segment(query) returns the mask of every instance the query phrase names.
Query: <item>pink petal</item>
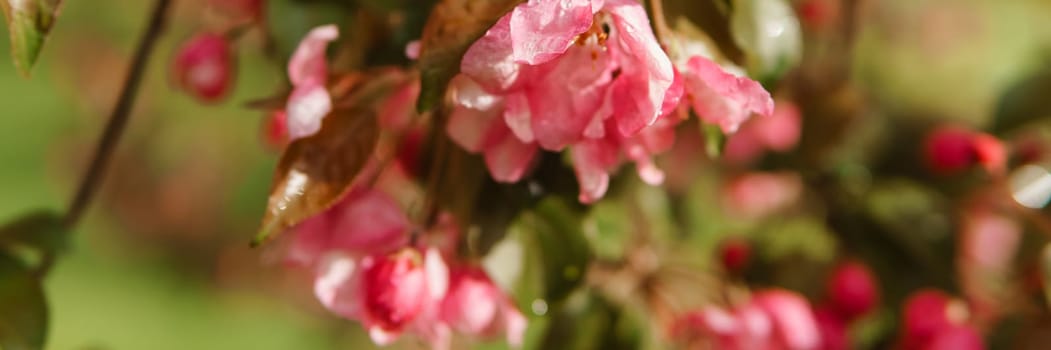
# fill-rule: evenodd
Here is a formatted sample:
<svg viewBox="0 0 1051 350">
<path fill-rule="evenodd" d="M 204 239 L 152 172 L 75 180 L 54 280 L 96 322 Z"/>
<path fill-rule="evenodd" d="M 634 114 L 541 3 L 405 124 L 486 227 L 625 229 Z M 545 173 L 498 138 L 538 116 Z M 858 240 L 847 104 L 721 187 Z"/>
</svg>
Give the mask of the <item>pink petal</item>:
<svg viewBox="0 0 1051 350">
<path fill-rule="evenodd" d="M 330 95 L 324 85 L 316 84 L 309 84 L 307 85 L 297 86 L 289 98 L 286 109 L 287 126 L 290 140 L 292 140 L 312 135 L 320 130 L 323 118 L 332 110 L 332 103 Z"/>
<path fill-rule="evenodd" d="M 776 332 L 781 343 L 786 349 L 816 349 L 820 344 L 821 340 L 817 325 L 809 304 L 806 299 L 796 293 L 785 290 L 768 290 L 753 295 L 753 302 L 763 308 L 773 321 L 775 325 Z"/>
<path fill-rule="evenodd" d="M 404 211 L 396 202 L 383 192 L 370 189 L 354 190 L 339 204 L 331 209 L 333 212 L 331 220 L 329 249 L 340 249 L 361 254 L 386 254 L 406 245 L 409 239 L 408 234 L 410 223 Z"/>
<path fill-rule="evenodd" d="M 361 310 L 360 273 L 359 263 L 348 255 L 340 253 L 332 253 L 323 258 L 318 267 L 314 283 L 314 293 L 318 300 L 325 308 L 338 315 L 351 319 L 359 319 Z"/>
<path fill-rule="evenodd" d="M 652 124 L 663 112 L 664 100 L 669 94 L 668 90 L 673 85 L 675 73 L 671 62 L 660 46 L 652 32 L 646 12 L 639 2 L 629 0 L 608 0 L 603 10 L 611 14 L 615 30 L 610 37 L 616 39 L 615 45 L 619 52 L 618 62 L 622 71 L 614 83 L 614 109 L 621 135 L 629 136 L 634 134 L 643 127 Z"/>
<path fill-rule="evenodd" d="M 501 115 L 504 111 L 502 99 L 486 93 L 467 76 L 457 76 L 451 84 L 456 102 L 446 126 L 446 131 L 452 140 L 465 149 L 474 153 L 481 153 L 487 146 L 486 142 L 491 139 L 490 134 L 502 126 Z"/>
<path fill-rule="evenodd" d="M 583 203 L 591 203 L 601 198 L 608 188 L 610 176 L 608 171 L 619 163 L 619 149 L 617 145 L 611 143 L 604 139 L 599 140 L 586 140 L 577 144 L 572 147 L 572 159 L 580 190 L 579 200 Z"/>
<path fill-rule="evenodd" d="M 401 131 L 406 128 L 412 120 L 416 113 L 414 105 L 419 94 L 420 86 L 418 80 L 414 80 L 405 84 L 393 92 L 380 106 L 378 113 L 378 117 L 380 125 L 388 130 L 395 131 Z"/>
<path fill-rule="evenodd" d="M 327 45 L 332 41 L 338 38 L 339 34 L 337 25 L 325 25 L 312 29 L 300 43 L 290 59 L 288 66 L 289 77 L 293 85 L 299 85 L 311 83 L 323 83 L 327 78 L 327 63 L 325 53 Z"/>
<path fill-rule="evenodd" d="M 519 140 L 523 142 L 532 143 L 535 139 L 532 129 L 531 120 L 531 113 L 529 109 L 529 102 L 524 93 L 513 93 L 505 96 L 506 108 L 504 114 L 504 120 L 507 125 Z"/>
<path fill-rule="evenodd" d="M 444 298 L 449 288 L 450 281 L 450 274 L 449 269 L 444 260 L 439 250 L 434 248 L 428 248 L 424 257 L 424 270 L 427 283 L 428 295 L 433 301 L 439 301 Z"/>
<path fill-rule="evenodd" d="M 517 82 L 519 74 L 522 69 L 522 65 L 514 60 L 510 25 L 512 13 L 503 17 L 467 50 L 461 61 L 461 72 L 470 77 L 491 92 L 500 92 L 508 90 Z"/>
<path fill-rule="evenodd" d="M 801 118 L 799 108 L 793 103 L 786 101 L 776 103 L 773 114 L 753 119 L 744 127 L 752 129 L 755 136 L 761 141 L 771 150 L 781 152 L 788 151 L 795 147 L 799 140 L 801 129 Z"/>
<path fill-rule="evenodd" d="M 497 291 L 491 282 L 476 273 L 472 273 L 468 268 L 459 268 L 453 272 L 451 288 L 449 293 L 443 302 L 441 312 L 442 320 L 449 323 L 456 331 L 475 336 L 482 336 L 495 322 L 499 307 Z"/>
<path fill-rule="evenodd" d="M 518 62 L 533 65 L 539 65 L 557 57 L 565 52 L 576 39 L 578 35 L 585 32 L 592 26 L 593 16 L 591 1 L 587 0 L 541 0 L 527 2 L 516 7 L 510 15 L 510 42 L 512 46 L 512 59 Z"/>
<path fill-rule="evenodd" d="M 528 326 L 528 321 L 517 308 L 513 305 L 509 299 L 505 297 L 505 301 L 501 306 L 501 313 L 504 318 L 504 331 L 506 335 L 507 342 L 513 347 L 520 347 L 523 343 L 526 330 Z"/>
<path fill-rule="evenodd" d="M 502 135 L 498 136 L 500 140 L 485 150 L 485 160 L 491 175 L 495 181 L 500 182 L 513 183 L 521 179 L 532 163 L 537 151 L 536 145 L 524 143 L 514 136 L 508 129 L 504 128 Z"/>
<path fill-rule="evenodd" d="M 560 57 L 536 68 L 536 82 L 527 89 L 530 111 L 538 111 L 531 115 L 533 133 L 539 145 L 548 150 L 558 151 L 580 139 L 583 132 L 603 104 L 609 85 L 614 62 L 609 54 L 601 51 L 597 44 L 588 42 L 589 44 L 573 47 Z"/>
<path fill-rule="evenodd" d="M 772 99 L 759 83 L 745 77 L 739 77 L 725 71 L 717 64 L 706 58 L 699 56 L 694 56 L 687 62 L 687 72 L 683 72 L 686 92 L 690 95 L 694 111 L 704 121 L 719 125 L 727 133 L 733 132 L 754 113 L 769 116 L 773 111 L 774 104 Z"/>
</svg>

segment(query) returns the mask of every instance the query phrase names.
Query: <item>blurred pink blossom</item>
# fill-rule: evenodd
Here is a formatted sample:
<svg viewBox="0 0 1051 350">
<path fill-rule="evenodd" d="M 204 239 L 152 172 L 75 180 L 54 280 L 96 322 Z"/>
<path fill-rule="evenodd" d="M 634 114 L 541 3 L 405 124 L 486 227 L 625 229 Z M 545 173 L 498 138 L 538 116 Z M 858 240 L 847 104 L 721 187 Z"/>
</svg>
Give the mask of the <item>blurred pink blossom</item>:
<svg viewBox="0 0 1051 350">
<path fill-rule="evenodd" d="M 724 159 L 735 164 L 743 164 L 750 163 L 761 156 L 765 151 L 784 152 L 794 149 L 798 142 L 801 134 L 802 120 L 799 108 L 792 102 L 785 100 L 778 100 L 771 115 L 753 118 L 744 123 L 738 131 L 728 137 L 724 153 Z"/>
<path fill-rule="evenodd" d="M 227 94 L 232 83 L 234 72 L 234 61 L 227 39 L 220 34 L 206 33 L 200 33 L 193 37 L 181 46 L 174 60 L 172 72 L 179 88 L 202 102 L 215 102 L 224 98 Z"/>
<path fill-rule="evenodd" d="M 827 282 L 826 289 L 826 294 L 832 310 L 845 320 L 852 321 L 872 311 L 877 305 L 880 299 L 879 288 L 875 277 L 867 266 L 858 261 L 849 260 L 839 264 L 832 272 Z"/>
<path fill-rule="evenodd" d="M 762 219 L 787 207 L 798 201 L 802 194 L 803 184 L 798 174 L 789 172 L 775 173 L 768 173 L 754 172 L 737 176 L 726 183 L 722 190 L 722 201 L 730 215 L 751 220 Z"/>
<path fill-rule="evenodd" d="M 774 102 L 767 91 L 757 82 L 748 78 L 732 74 L 708 58 L 698 55 L 691 58 L 679 68 L 684 80 L 685 91 L 693 110 L 703 121 L 720 126 L 726 134 L 736 132 L 742 123 L 748 120 L 753 113 L 769 117 L 774 111 Z M 775 138 L 775 142 L 782 142 Z"/>
<path fill-rule="evenodd" d="M 328 75 L 327 59 L 325 53 L 327 45 L 338 38 L 338 28 L 334 25 L 326 25 L 312 29 L 301 42 L 289 61 L 288 68 L 288 75 L 294 89 L 289 97 L 286 109 L 288 120 L 287 124 L 290 138 L 295 139 L 312 135 L 320 129 L 322 119 L 332 110 L 332 100 L 326 86 Z"/>
<path fill-rule="evenodd" d="M 800 350 L 807 349 L 817 349 L 821 343 L 821 336 L 809 302 L 799 294 L 781 289 L 770 289 L 756 292 L 750 300 L 729 310 L 711 306 L 684 315 L 675 326 L 674 332 L 676 336 L 688 338 L 701 344 L 706 344 L 712 348 L 729 350 L 774 349 Z"/>
<path fill-rule="evenodd" d="M 509 344 L 516 347 L 522 344 L 527 321 L 510 300 L 490 279 L 481 268 L 469 266 L 456 266 L 451 272 L 449 292 L 442 303 L 440 313 L 441 320 L 447 323 L 455 330 L 461 333 L 477 337 L 488 338 L 501 334 L 505 335 Z"/>
</svg>

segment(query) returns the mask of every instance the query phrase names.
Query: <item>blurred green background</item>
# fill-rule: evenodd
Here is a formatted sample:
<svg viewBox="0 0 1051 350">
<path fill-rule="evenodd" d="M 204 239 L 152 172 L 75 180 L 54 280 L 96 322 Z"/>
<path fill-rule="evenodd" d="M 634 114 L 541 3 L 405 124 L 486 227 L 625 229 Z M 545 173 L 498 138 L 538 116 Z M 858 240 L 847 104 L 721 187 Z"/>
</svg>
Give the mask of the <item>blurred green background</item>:
<svg viewBox="0 0 1051 350">
<path fill-rule="evenodd" d="M 312 299 L 308 278 L 283 268 L 272 250 L 250 250 L 247 243 L 262 213 L 276 154 L 261 143 L 262 113 L 241 107 L 244 101 L 269 95 L 284 87 L 282 66 L 264 57 L 258 38 L 248 37 L 239 44 L 236 91 L 224 104 L 204 106 L 171 88 L 167 68 L 174 49 L 200 26 L 203 0 L 176 0 L 173 20 L 151 63 L 126 136 L 117 152 L 98 200 L 94 203 L 67 254 L 61 257 L 45 284 L 52 314 L 49 349 L 312 349 L 372 347 L 358 325 L 323 312 Z M 0 95 L 5 116 L 0 119 L 0 222 L 38 208 L 64 209 L 119 90 L 134 42 L 145 24 L 149 1 L 110 0 L 68 1 L 31 79 L 20 78 L 10 61 L 6 44 L 0 47 Z M 990 118 L 997 98 L 1009 85 L 1048 61 L 1051 41 L 1051 0 L 901 0 L 868 2 L 853 67 L 863 88 L 883 104 L 981 124 Z M 292 43 L 312 25 L 326 20 L 302 9 L 314 6 L 274 0 L 268 15 L 283 41 Z"/>
</svg>

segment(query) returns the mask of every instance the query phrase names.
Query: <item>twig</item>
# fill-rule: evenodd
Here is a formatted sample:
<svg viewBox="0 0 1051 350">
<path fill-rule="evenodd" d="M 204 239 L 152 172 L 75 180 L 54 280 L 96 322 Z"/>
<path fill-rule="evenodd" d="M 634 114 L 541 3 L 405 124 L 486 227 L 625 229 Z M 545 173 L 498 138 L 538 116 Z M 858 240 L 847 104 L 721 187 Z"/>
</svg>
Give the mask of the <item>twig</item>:
<svg viewBox="0 0 1051 350">
<path fill-rule="evenodd" d="M 154 6 L 150 21 L 146 30 L 140 40 L 125 80 L 123 88 L 119 96 L 114 109 L 99 140 L 92 160 L 82 179 L 80 184 L 64 218 L 63 224 L 68 230 L 76 226 L 98 189 L 100 182 L 114 150 L 122 135 L 128 120 L 143 75 L 150 56 L 165 24 L 167 15 L 172 0 L 157 0 Z"/>
</svg>

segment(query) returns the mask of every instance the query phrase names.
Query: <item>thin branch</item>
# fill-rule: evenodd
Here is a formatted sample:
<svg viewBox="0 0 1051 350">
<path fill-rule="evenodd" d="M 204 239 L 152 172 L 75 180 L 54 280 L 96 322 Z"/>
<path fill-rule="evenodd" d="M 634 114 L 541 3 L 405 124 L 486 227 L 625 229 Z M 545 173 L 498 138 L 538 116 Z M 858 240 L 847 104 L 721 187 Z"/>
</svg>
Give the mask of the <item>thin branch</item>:
<svg viewBox="0 0 1051 350">
<path fill-rule="evenodd" d="M 114 150 L 122 135 L 126 125 L 138 91 L 147 64 L 157 41 L 163 30 L 171 0 L 157 0 L 154 6 L 150 21 L 138 44 L 135 55 L 127 73 L 123 88 L 119 96 L 113 111 L 98 142 L 93 158 L 81 181 L 80 185 L 69 207 L 63 222 L 66 228 L 73 228 L 77 224 L 98 190 L 101 181 Z"/>
</svg>

